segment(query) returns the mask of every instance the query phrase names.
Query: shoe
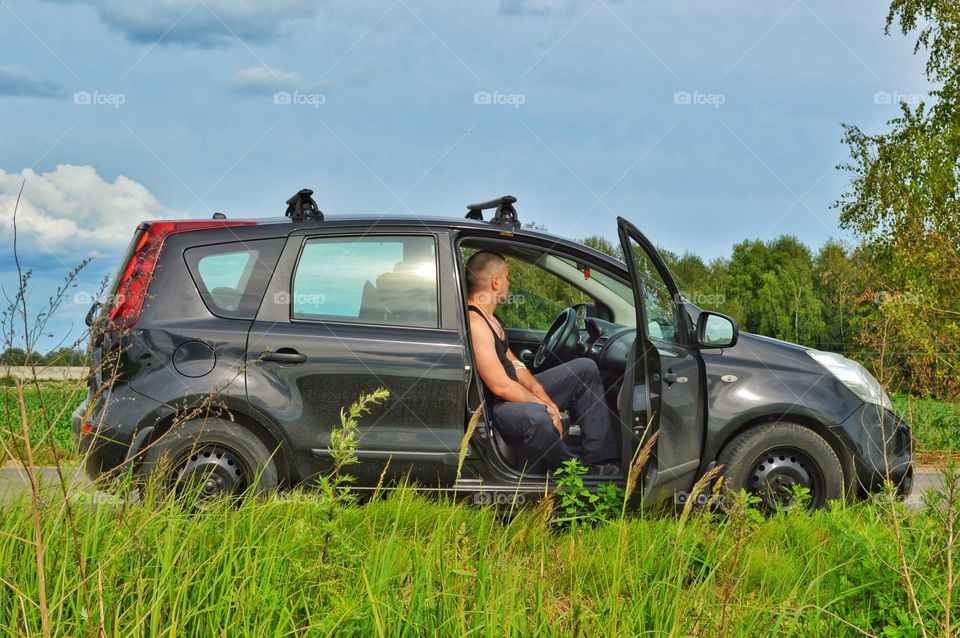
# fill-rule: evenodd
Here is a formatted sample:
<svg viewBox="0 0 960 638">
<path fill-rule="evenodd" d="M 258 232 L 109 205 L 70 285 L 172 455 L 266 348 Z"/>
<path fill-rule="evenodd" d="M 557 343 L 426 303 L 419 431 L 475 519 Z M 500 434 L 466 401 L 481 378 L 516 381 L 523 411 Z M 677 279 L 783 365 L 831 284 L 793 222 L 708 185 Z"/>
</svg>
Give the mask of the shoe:
<svg viewBox="0 0 960 638">
<path fill-rule="evenodd" d="M 602 463 L 604 464 L 589 465 L 587 473 L 588 476 L 597 476 L 612 477 L 621 475 L 621 469 L 618 465 L 611 463 Z"/>
</svg>

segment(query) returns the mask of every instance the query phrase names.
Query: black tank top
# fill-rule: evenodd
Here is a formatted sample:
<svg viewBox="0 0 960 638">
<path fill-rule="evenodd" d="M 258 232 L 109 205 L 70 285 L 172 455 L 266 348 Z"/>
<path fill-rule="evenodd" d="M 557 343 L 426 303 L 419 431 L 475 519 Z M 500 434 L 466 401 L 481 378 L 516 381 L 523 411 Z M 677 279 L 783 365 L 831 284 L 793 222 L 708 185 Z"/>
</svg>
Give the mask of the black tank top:
<svg viewBox="0 0 960 638">
<path fill-rule="evenodd" d="M 496 353 L 507 375 L 514 381 L 518 381 L 516 369 L 512 362 L 506 355 L 509 345 L 505 329 L 501 320 L 494 315 L 503 330 L 504 337 L 502 340 L 483 312 L 476 306 L 469 304 L 468 309 L 476 312 L 487 324 L 493 334 Z M 504 401 L 491 392 L 484 385 L 484 394 L 488 406 L 492 406 L 495 401 Z"/>
</svg>

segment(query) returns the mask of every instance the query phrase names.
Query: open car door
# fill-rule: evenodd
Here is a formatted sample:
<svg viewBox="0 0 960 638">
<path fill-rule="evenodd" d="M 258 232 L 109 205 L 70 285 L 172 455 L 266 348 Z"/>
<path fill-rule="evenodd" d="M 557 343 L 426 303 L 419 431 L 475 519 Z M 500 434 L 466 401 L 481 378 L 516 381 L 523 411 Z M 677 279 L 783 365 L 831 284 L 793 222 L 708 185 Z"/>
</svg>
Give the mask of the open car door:
<svg viewBox="0 0 960 638">
<path fill-rule="evenodd" d="M 705 374 L 691 322 L 684 308 L 679 290 L 656 249 L 636 227 L 625 219 L 618 217 L 618 234 L 631 277 L 636 311 L 637 333 L 627 364 L 619 408 L 625 431 L 630 433 L 631 443 L 641 445 L 655 432 L 659 432 L 653 455 L 648 463 L 646 483 L 648 501 L 673 496 L 681 501 L 693 484 L 700 466 L 705 434 L 706 406 Z M 624 445 L 625 455 L 634 453 L 633 445 Z"/>
</svg>

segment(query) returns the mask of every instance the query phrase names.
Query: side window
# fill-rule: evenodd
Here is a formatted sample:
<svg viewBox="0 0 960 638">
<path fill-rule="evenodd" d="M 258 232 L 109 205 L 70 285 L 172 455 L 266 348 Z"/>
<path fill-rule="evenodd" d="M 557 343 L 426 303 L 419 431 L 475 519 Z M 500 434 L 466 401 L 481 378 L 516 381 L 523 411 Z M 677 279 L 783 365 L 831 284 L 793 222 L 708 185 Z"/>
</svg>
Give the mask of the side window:
<svg viewBox="0 0 960 638">
<path fill-rule="evenodd" d="M 228 318 L 253 319 L 284 244 L 284 239 L 265 239 L 195 247 L 186 250 L 184 254 L 190 273 L 207 308 L 215 315 Z"/>
<path fill-rule="evenodd" d="M 293 319 L 337 321 L 420 327 L 438 327 L 438 295 L 436 246 L 433 236 L 357 236 L 308 239 L 305 243 L 295 271 L 291 295 L 291 311 Z"/>
<path fill-rule="evenodd" d="M 641 293 L 647 322 L 648 334 L 651 338 L 674 343 L 683 343 L 679 328 L 678 307 L 664 280 L 659 273 L 645 250 L 631 240 L 631 249 L 640 279 Z"/>
<path fill-rule="evenodd" d="M 508 328 L 537 330 L 544 331 L 548 330 L 561 311 L 578 303 L 593 301 L 589 296 L 559 277 L 535 265 L 511 256 L 506 256 L 509 269 L 510 290 L 506 301 L 498 307 L 497 314 Z M 476 251 L 469 249 L 461 249 L 462 264 Z"/>
<path fill-rule="evenodd" d="M 219 307 L 229 310 L 234 310 L 238 307 L 240 298 L 239 292 L 242 288 L 242 282 L 249 278 L 250 269 L 260 253 L 255 249 L 209 255 L 200 258 L 197 269 L 206 288 L 212 292 L 215 301 Z M 229 294 L 219 297 L 218 291 L 229 291 Z"/>
</svg>

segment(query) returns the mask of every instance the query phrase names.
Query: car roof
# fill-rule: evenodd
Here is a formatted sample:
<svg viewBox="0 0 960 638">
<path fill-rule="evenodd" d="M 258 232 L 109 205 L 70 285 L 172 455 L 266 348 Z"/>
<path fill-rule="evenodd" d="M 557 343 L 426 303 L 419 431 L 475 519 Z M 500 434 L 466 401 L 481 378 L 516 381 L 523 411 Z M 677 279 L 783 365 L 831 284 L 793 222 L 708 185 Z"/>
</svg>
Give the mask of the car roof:
<svg viewBox="0 0 960 638">
<path fill-rule="evenodd" d="M 247 221 L 256 222 L 258 227 L 289 224 L 291 231 L 295 230 L 328 226 L 343 227 L 362 225 L 367 227 L 376 226 L 417 226 L 431 228 L 474 230 L 489 233 L 503 234 L 500 226 L 485 220 L 468 219 L 464 217 L 419 215 L 410 213 L 324 213 L 324 219 L 293 220 L 289 217 L 269 217 L 257 218 L 235 217 L 225 219 L 224 221 Z M 619 260 L 576 241 L 543 231 L 519 226 L 510 236 L 533 239 L 586 252 L 616 268 L 621 269 L 625 268 L 625 264 Z M 149 224 L 161 221 L 187 221 L 182 219 L 170 219 L 168 220 L 152 220 Z"/>
</svg>

